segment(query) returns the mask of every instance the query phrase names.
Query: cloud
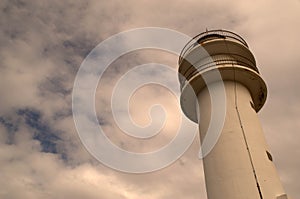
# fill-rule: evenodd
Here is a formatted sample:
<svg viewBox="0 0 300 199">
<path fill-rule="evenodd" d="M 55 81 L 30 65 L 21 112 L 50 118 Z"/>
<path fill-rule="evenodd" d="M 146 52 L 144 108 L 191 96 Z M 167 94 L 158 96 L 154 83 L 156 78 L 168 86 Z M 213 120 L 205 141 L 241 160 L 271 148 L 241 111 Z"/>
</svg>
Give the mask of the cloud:
<svg viewBox="0 0 300 199">
<path fill-rule="evenodd" d="M 84 148 L 77 134 L 72 117 L 71 106 L 71 93 L 76 73 L 85 56 L 99 43 L 113 34 L 132 28 L 154 26 L 174 29 L 192 36 L 207 29 L 220 28 L 228 29 L 242 35 L 248 43 L 257 60 L 258 66 L 269 87 L 269 99 L 259 115 L 278 170 L 287 191 L 295 198 L 299 193 L 299 153 L 297 129 L 300 114 L 298 106 L 299 61 L 299 1 L 291 0 L 283 2 L 261 1 L 248 2 L 228 0 L 223 2 L 211 1 L 130 1 L 82 1 L 78 0 L 58 1 L 38 1 L 4 0 L 0 3 L 1 14 L 0 19 L 0 144 L 0 198 L 141 198 L 205 198 L 204 182 L 201 161 L 197 159 L 200 140 L 196 140 L 184 156 L 169 167 L 154 173 L 135 175 L 121 173 L 110 169 L 97 162 Z M 146 116 L 149 105 L 158 101 L 166 106 L 169 117 L 161 134 L 150 140 L 137 140 L 124 135 L 115 125 L 108 104 L 114 83 L 127 71 L 137 65 L 155 61 L 169 65 L 173 68 L 177 68 L 177 57 L 160 51 L 149 50 L 127 54 L 115 61 L 105 73 L 105 78 L 101 80 L 96 95 L 97 115 L 112 141 L 119 146 L 135 151 L 149 151 L 161 147 L 174 136 L 174 120 L 179 121 L 174 110 L 177 101 L 170 102 L 170 94 L 154 87 L 144 87 L 137 92 L 131 102 L 133 118 L 137 123 L 144 124 L 150 121 Z M 143 99 L 139 98 L 145 94 L 149 94 Z M 158 91 L 160 95 L 156 97 Z"/>
</svg>

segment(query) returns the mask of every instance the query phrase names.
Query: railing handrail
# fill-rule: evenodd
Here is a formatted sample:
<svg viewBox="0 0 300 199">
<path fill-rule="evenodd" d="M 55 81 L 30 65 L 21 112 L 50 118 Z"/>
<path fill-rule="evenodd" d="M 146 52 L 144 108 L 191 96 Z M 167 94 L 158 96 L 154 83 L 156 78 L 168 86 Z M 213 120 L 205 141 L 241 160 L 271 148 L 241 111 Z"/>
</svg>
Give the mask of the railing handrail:
<svg viewBox="0 0 300 199">
<path fill-rule="evenodd" d="M 213 35 L 215 34 L 218 35 L 230 38 L 235 39 L 244 44 L 247 48 L 248 46 L 246 42 L 242 37 L 235 33 L 227 30 L 218 29 L 220 30 L 211 30 L 204 32 L 201 33 L 192 38 L 183 48 L 181 51 L 179 58 L 179 64 L 180 64 L 183 58 L 188 51 L 195 46 L 193 45 L 202 38 L 206 36 Z"/>
<path fill-rule="evenodd" d="M 222 59 L 218 60 L 214 60 L 210 62 L 205 63 L 199 67 L 193 69 L 195 70 L 191 72 L 191 73 L 186 76 L 186 74 L 181 74 L 179 73 L 180 76 L 185 76 L 185 78 L 181 80 L 180 79 L 179 77 L 180 84 L 180 88 L 182 89 L 186 83 L 200 71 L 202 71 L 210 67 L 215 67 L 219 65 L 230 64 L 230 65 L 235 64 L 243 66 L 248 67 L 253 70 L 257 72 L 258 74 L 258 69 L 252 65 L 243 61 L 239 60 Z M 187 73 L 187 72 L 188 71 L 184 72 Z"/>
</svg>

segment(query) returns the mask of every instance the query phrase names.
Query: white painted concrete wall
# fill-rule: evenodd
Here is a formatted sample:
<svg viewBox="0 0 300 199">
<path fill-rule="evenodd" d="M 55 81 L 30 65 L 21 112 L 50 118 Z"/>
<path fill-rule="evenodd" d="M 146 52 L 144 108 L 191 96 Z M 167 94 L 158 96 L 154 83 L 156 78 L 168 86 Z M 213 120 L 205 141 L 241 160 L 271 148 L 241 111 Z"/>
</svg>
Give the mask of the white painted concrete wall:
<svg viewBox="0 0 300 199">
<path fill-rule="evenodd" d="M 268 157 L 266 151 L 270 152 L 265 140 L 261 126 L 256 112 L 251 106 L 251 96 L 246 87 L 239 83 L 232 81 L 226 81 L 224 84 L 226 92 L 226 117 L 223 129 L 217 143 L 211 152 L 203 160 L 208 199 L 275 199 L 285 193 L 282 186 L 273 163 Z M 211 115 L 211 109 L 210 96 L 208 90 L 204 89 L 198 95 L 198 99 L 200 111 L 200 122 L 199 127 L 201 140 L 203 140 L 209 124 Z M 220 83 L 215 83 L 211 85 L 210 89 L 220 89 Z M 256 187 L 258 182 L 260 188 Z"/>
</svg>

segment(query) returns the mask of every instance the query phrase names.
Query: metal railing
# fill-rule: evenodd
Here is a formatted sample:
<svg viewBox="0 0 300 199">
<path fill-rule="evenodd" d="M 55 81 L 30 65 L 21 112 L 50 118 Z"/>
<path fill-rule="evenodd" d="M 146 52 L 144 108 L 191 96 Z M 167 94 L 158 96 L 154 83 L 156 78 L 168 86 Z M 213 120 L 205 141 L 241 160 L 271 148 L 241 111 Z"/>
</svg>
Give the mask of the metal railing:
<svg viewBox="0 0 300 199">
<path fill-rule="evenodd" d="M 252 64 L 250 64 L 241 60 L 235 59 L 236 60 L 224 59 L 215 59 L 217 60 L 212 60 L 214 61 L 204 63 L 199 66 L 192 66 L 183 74 L 181 74 L 179 75 L 185 78 L 179 78 L 180 83 L 181 87 L 180 86 L 181 90 L 184 86 L 184 85 L 188 83 L 191 78 L 198 74 L 199 74 L 200 71 L 203 71 L 211 67 L 216 68 L 217 68 L 218 65 L 239 65 L 251 68 L 253 70 L 259 73 L 257 67 Z"/>
<path fill-rule="evenodd" d="M 180 65 L 186 54 L 192 50 L 195 46 L 199 45 L 203 42 L 207 41 L 211 39 L 214 37 L 224 38 L 224 39 L 228 38 L 236 40 L 241 43 L 247 47 L 249 47 L 248 46 L 245 40 L 240 36 L 235 33 L 225 30 L 211 30 L 199 34 L 197 35 L 193 38 L 185 45 L 180 54 L 178 63 Z"/>
</svg>

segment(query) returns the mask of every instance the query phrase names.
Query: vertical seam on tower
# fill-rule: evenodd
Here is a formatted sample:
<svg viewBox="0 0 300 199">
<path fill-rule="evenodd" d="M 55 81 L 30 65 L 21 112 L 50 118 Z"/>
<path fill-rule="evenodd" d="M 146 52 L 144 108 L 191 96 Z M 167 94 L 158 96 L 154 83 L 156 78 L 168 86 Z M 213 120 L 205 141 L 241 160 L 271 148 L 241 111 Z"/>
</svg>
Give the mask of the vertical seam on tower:
<svg viewBox="0 0 300 199">
<path fill-rule="evenodd" d="M 254 166 L 252 157 L 250 151 L 248 143 L 246 137 L 244 129 L 242 123 L 240 115 L 238 108 L 238 102 L 237 104 L 238 99 L 237 99 L 236 82 L 236 73 L 234 64 L 232 63 L 233 70 L 234 74 L 234 90 L 235 100 L 234 98 L 235 103 L 235 107 L 237 114 L 240 125 L 242 132 L 243 137 L 246 147 L 250 161 L 252 169 L 256 183 L 257 188 L 259 193 L 260 199 L 263 199 L 262 193 L 260 187 L 256 173 Z M 229 52 L 229 49 L 227 45 L 226 39 L 224 39 L 225 44 L 228 52 Z"/>
</svg>

